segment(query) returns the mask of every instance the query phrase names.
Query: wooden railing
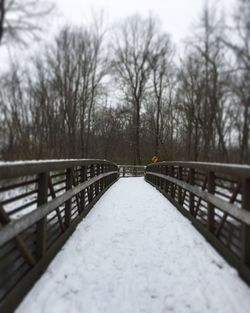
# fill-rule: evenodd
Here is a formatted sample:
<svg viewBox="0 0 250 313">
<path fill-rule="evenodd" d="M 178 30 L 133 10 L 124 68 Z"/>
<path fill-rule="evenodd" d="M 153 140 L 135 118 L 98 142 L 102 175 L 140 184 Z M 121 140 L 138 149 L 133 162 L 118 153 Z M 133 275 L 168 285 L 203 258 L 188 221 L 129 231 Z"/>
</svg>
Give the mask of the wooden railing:
<svg viewBox="0 0 250 313">
<path fill-rule="evenodd" d="M 146 169 L 145 179 L 160 191 L 186 216 L 191 220 L 193 224 L 206 238 L 223 256 L 230 264 L 237 268 L 242 277 L 250 284 L 250 166 L 243 166 L 230 164 L 226 165 L 211 163 L 181 162 L 162 162 L 148 165 Z"/>
<path fill-rule="evenodd" d="M 140 177 L 144 176 L 146 166 L 142 165 L 119 165 L 119 173 L 121 177 Z"/>
<path fill-rule="evenodd" d="M 4 163 L 0 165 L 0 312 L 12 312 L 39 276 L 72 233 L 77 225 L 100 197 L 117 179 L 119 174 L 117 165 L 103 160 L 66 160 L 64 161 L 49 161 L 18 163 Z"/>
</svg>

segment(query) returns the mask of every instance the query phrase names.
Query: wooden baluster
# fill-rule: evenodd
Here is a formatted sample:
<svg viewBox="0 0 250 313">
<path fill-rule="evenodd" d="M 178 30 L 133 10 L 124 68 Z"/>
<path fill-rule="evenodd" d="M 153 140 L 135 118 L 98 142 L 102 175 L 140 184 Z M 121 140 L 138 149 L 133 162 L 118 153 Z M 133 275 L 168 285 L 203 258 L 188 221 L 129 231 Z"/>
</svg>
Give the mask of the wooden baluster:
<svg viewBox="0 0 250 313">
<path fill-rule="evenodd" d="M 103 191 L 104 187 L 104 180 L 102 177 L 100 184 L 101 191 Z M 101 174 L 105 173 L 104 172 L 104 164 L 101 164 Z"/>
<path fill-rule="evenodd" d="M 164 189 L 167 194 L 168 192 L 168 182 L 166 178 L 165 181 L 165 189 Z M 168 167 L 166 164 L 165 169 L 165 175 L 168 175 Z"/>
<path fill-rule="evenodd" d="M 182 199 L 183 201 L 182 196 L 182 189 L 179 185 L 178 190 L 178 203 L 182 205 Z M 182 178 L 183 170 L 181 166 L 179 166 L 178 169 L 178 179 L 181 180 L 182 180 Z"/>
<path fill-rule="evenodd" d="M 90 204 L 93 200 L 93 196 L 94 190 L 93 183 L 89 188 L 89 202 Z M 95 165 L 91 164 L 90 169 L 90 178 L 93 178 L 94 176 L 94 166 Z"/>
<path fill-rule="evenodd" d="M 190 191 L 189 198 L 190 196 L 189 201 L 189 206 L 190 212 L 193 216 L 194 214 L 194 194 L 191 192 Z M 190 167 L 189 178 L 190 185 L 194 185 L 195 183 L 195 169 L 191 168 Z"/>
<path fill-rule="evenodd" d="M 98 180 L 96 184 L 96 195 L 98 195 L 100 191 L 100 181 Z M 97 175 L 100 175 L 100 164 L 97 164 Z"/>
<path fill-rule="evenodd" d="M 250 266 L 250 226 L 243 224 L 242 225 L 242 231 L 241 250 L 242 262 L 248 266 Z M 246 178 L 248 179 L 243 179 L 242 184 L 242 209 L 249 211 L 250 211 L 250 178 Z"/>
<path fill-rule="evenodd" d="M 87 175 L 86 166 L 82 166 L 80 170 L 80 182 L 82 183 L 86 182 L 87 178 Z M 85 207 L 85 188 L 82 192 L 81 190 L 80 197 L 80 205 L 81 211 L 84 211 Z"/>
<path fill-rule="evenodd" d="M 48 185 L 52 199 L 55 199 L 56 198 L 56 194 L 54 188 L 51 177 L 49 175 L 48 180 Z M 61 215 L 59 207 L 58 209 L 57 207 L 56 212 L 58 219 L 60 227 L 63 233 L 65 230 L 65 229 Z"/>
<path fill-rule="evenodd" d="M 78 212 L 79 216 L 80 215 L 82 210 L 81 209 L 80 197 L 79 193 L 75 195 L 76 199 L 77 206 Z M 75 188 L 78 184 L 78 179 L 76 179 L 74 169 L 73 171 L 73 175 L 72 177 L 73 185 Z"/>
<path fill-rule="evenodd" d="M 225 211 L 224 213 L 220 223 L 219 224 L 215 232 L 215 236 L 219 236 L 224 225 L 228 216 L 228 215 Z M 234 190 L 229 202 L 230 203 L 234 203 L 241 188 L 241 182 L 240 182 L 238 183 L 237 184 L 235 190 Z"/>
<path fill-rule="evenodd" d="M 195 210 L 194 211 L 194 215 L 195 217 L 198 213 L 199 208 L 201 203 L 201 198 L 198 198 L 198 199 Z M 206 188 L 208 181 L 208 175 L 206 175 L 202 186 L 202 187 L 203 192 Z"/>
<path fill-rule="evenodd" d="M 214 205 L 213 205 L 210 203 L 208 203 L 207 220 L 207 227 L 210 232 L 213 232 L 214 230 Z M 215 192 L 215 176 L 214 172 L 209 172 L 208 175 L 208 192 L 212 194 L 216 193 Z"/>
<path fill-rule="evenodd" d="M 171 182 L 170 185 L 171 186 L 170 189 L 170 194 L 172 199 L 174 200 L 175 196 L 175 192 L 174 183 Z M 172 166 L 170 166 L 170 177 L 174 177 L 174 167 Z"/>
<path fill-rule="evenodd" d="M 21 237 L 20 235 L 16 235 L 14 239 L 15 244 L 23 257 L 28 263 L 28 264 L 32 266 L 35 265 L 36 262 L 32 254 L 27 246 L 25 242 Z M 10 223 L 11 221 L 10 217 L 9 216 L 5 211 L 1 204 L 0 205 L 0 221 L 2 225 L 6 225 Z"/>
<path fill-rule="evenodd" d="M 164 178 L 161 178 L 161 190 L 164 190 L 165 180 Z M 164 174 L 164 168 L 165 168 L 162 164 L 161 169 L 161 174 Z"/>
<path fill-rule="evenodd" d="M 68 227 L 70 226 L 71 222 L 71 217 L 72 203 L 72 199 L 70 199 L 66 201 L 65 206 L 65 226 Z M 68 168 L 66 171 L 66 190 L 70 190 L 72 188 L 73 182 L 73 168 Z"/>
<path fill-rule="evenodd" d="M 45 217 L 38 221 L 37 224 L 37 231 L 36 250 L 36 254 L 38 259 L 42 258 L 45 254 L 46 253 L 47 239 L 47 218 Z M 37 205 L 38 207 L 48 202 L 48 173 L 42 173 L 38 175 L 38 192 Z"/>
</svg>

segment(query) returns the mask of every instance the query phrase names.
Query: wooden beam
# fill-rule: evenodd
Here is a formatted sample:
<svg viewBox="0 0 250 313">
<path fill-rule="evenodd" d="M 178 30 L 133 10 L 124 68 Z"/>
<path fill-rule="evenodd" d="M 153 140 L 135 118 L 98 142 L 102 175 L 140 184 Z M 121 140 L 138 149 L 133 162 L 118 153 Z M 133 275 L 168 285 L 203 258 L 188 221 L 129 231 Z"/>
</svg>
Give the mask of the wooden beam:
<svg viewBox="0 0 250 313">
<path fill-rule="evenodd" d="M 47 243 L 47 218 L 48 217 L 44 216 L 37 222 L 37 231 L 36 250 L 36 254 L 38 259 L 42 258 L 45 255 Z M 38 194 L 37 205 L 38 207 L 42 205 L 47 203 L 48 199 L 48 173 L 46 172 L 38 175 Z"/>
<path fill-rule="evenodd" d="M 35 259 L 31 253 L 23 239 L 22 239 L 20 235 L 16 235 L 18 236 L 15 236 L 13 240 L 14 240 L 15 244 L 23 257 L 27 262 L 29 265 L 34 266 L 36 263 Z M 10 223 L 11 221 L 10 217 L 8 215 L 5 211 L 1 204 L 0 205 L 0 223 L 1 221 L 2 225 L 6 225 Z"/>
<path fill-rule="evenodd" d="M 35 210 L 22 217 L 18 220 L 12 221 L 1 230 L 0 242 L 0 246 L 20 233 L 24 230 L 31 226 L 45 216 L 46 216 L 58 207 L 63 204 L 69 199 L 89 186 L 94 183 L 98 180 L 102 179 L 117 173 L 117 171 L 111 171 L 113 172 L 104 173 L 91 179 L 88 181 L 83 183 L 72 189 L 67 191 L 63 194 L 52 200 L 48 203 L 41 206 Z"/>
<path fill-rule="evenodd" d="M 64 224 L 63 222 L 59 208 L 59 207 L 55 209 L 56 211 L 56 212 L 58 219 L 60 227 L 63 233 L 65 230 Z M 56 195 L 53 184 L 52 185 L 52 180 L 50 176 L 49 175 L 49 179 L 48 184 L 50 192 L 52 199 L 55 199 L 56 197 Z"/>
</svg>

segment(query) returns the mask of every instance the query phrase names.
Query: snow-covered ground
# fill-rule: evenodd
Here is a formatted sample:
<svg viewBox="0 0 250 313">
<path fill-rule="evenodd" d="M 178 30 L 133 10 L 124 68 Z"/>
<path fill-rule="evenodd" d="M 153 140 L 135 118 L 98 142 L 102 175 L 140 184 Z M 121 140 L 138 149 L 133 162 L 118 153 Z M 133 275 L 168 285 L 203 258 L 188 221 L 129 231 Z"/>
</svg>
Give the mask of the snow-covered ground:
<svg viewBox="0 0 250 313">
<path fill-rule="evenodd" d="M 137 313 L 141 312 L 156 313 L 166 312 L 187 313 L 232 313 L 250 313 L 250 289 L 239 277 L 235 270 L 229 266 L 183 216 L 156 190 L 141 178 L 125 178 L 119 180 L 101 199 L 95 206 L 85 220 L 80 224 L 75 232 L 41 278 L 16 311 L 18 313 L 86 313 Z"/>
</svg>

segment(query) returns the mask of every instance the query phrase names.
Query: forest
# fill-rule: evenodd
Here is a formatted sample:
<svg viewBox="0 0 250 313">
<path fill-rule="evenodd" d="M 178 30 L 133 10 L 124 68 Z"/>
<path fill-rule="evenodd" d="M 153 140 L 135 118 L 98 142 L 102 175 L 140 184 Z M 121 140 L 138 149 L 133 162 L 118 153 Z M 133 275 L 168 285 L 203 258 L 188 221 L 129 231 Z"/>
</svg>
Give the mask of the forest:
<svg viewBox="0 0 250 313">
<path fill-rule="evenodd" d="M 79 26 L 66 25 L 60 30 L 51 43 L 41 47 L 39 54 L 33 55 L 28 63 L 13 62 L 9 70 L 1 74 L 0 81 L 0 160 L 6 160 L 80 158 L 93 158 L 108 159 L 119 164 L 147 164 L 154 155 L 161 160 L 212 161 L 250 164 L 250 0 L 238 0 L 230 23 L 224 18 L 222 13 L 213 6 L 205 5 L 198 23 L 185 41 L 184 51 L 180 52 L 168 32 L 163 31 L 159 19 L 152 15 L 144 17 L 138 13 L 128 17 L 114 25 L 106 25 L 101 16 L 96 15 L 91 25 Z M 6 41 L 23 41 L 18 32 L 36 31 L 29 21 L 30 15 L 24 16 L 23 25 L 10 27 L 1 0 L 0 11 L 0 50 Z M 49 13 L 44 10 L 41 15 Z"/>
</svg>

